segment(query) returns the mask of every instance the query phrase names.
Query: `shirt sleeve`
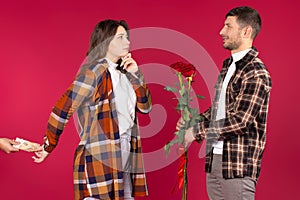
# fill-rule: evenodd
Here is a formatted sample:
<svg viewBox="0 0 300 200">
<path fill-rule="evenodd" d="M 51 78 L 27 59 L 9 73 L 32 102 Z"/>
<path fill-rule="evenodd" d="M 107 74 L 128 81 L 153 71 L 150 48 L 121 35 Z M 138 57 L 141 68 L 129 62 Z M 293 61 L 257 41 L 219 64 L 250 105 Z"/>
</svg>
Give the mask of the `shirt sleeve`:
<svg viewBox="0 0 300 200">
<path fill-rule="evenodd" d="M 148 113 L 151 111 L 152 107 L 152 98 L 149 89 L 145 83 L 143 75 L 139 69 L 138 70 L 138 71 L 134 73 L 129 73 L 131 72 L 126 73 L 126 75 L 128 79 L 132 85 L 134 90 L 136 94 L 137 100 L 137 109 L 142 113 Z"/>
<path fill-rule="evenodd" d="M 65 126 L 68 122 L 74 111 L 81 105 L 84 100 L 92 95 L 96 86 L 96 82 L 95 73 L 88 69 L 86 69 L 80 72 L 79 72 L 74 81 L 56 103 L 52 109 L 49 119 L 45 137 L 44 138 L 44 147 L 45 151 L 50 152 L 54 149 L 58 142 L 58 140 Z"/>
<path fill-rule="evenodd" d="M 206 111 L 200 114 L 201 117 L 202 115 L 203 121 L 209 121 L 211 118 L 211 107 L 209 107 Z"/>
<path fill-rule="evenodd" d="M 239 93 L 236 98 L 232 110 L 228 112 L 225 118 L 220 120 L 214 121 L 209 122 L 211 123 L 203 122 L 199 124 L 200 132 L 205 133 L 207 138 L 208 139 L 212 138 L 213 139 L 226 139 L 236 135 L 242 135 L 247 133 L 248 127 L 254 120 L 264 104 L 264 102 L 269 94 L 271 87 L 271 81 L 268 73 L 264 70 L 256 70 L 246 74 L 241 84 L 241 88 Z"/>
</svg>

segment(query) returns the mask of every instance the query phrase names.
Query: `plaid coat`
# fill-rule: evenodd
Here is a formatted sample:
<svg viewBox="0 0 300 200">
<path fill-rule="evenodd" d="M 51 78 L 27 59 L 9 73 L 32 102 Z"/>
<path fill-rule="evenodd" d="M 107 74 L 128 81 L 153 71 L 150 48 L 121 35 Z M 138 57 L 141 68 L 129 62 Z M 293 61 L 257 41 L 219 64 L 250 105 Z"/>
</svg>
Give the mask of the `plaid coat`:
<svg viewBox="0 0 300 200">
<path fill-rule="evenodd" d="M 74 111 L 77 111 L 78 131 L 81 140 L 76 150 L 74 158 L 74 181 L 75 199 L 83 199 L 86 197 L 92 197 L 98 199 L 111 199 L 120 200 L 124 197 L 123 174 L 117 113 L 116 109 L 111 77 L 108 68 L 107 60 L 103 59 L 93 64 L 82 67 L 71 85 L 64 94 L 58 101 L 53 108 L 48 122 L 48 126 L 45 138 L 45 150 L 51 152 L 55 147 L 64 128 Z M 144 196 L 148 194 L 142 157 L 141 140 L 137 123 L 137 114 L 136 117 L 136 122 L 132 129 L 131 138 L 131 153 L 130 157 L 132 181 L 133 185 L 133 196 Z M 151 111 L 152 103 L 151 96 L 139 69 L 136 73 L 126 73 L 126 76 L 132 85 L 137 97 L 137 110 L 143 113 L 147 113 Z"/>
<path fill-rule="evenodd" d="M 258 53 L 254 46 L 242 59 L 236 62 L 236 70 L 229 83 L 226 92 L 226 117 L 220 120 L 216 120 L 216 116 L 218 107 L 218 103 L 224 78 L 233 59 L 231 58 L 225 60 L 216 85 L 216 93 L 214 98 L 212 107 L 202 114 L 204 121 L 199 123 L 197 128 L 200 133 L 204 133 L 207 137 L 206 153 L 206 163 L 205 168 L 207 173 L 211 171 L 211 165 L 213 157 L 213 142 L 220 139 L 224 140 L 222 159 L 222 172 L 225 179 L 249 176 L 257 180 L 260 174 L 261 162 L 266 142 L 266 127 L 270 92 L 272 84 L 270 75 L 262 61 L 257 57 Z"/>
</svg>

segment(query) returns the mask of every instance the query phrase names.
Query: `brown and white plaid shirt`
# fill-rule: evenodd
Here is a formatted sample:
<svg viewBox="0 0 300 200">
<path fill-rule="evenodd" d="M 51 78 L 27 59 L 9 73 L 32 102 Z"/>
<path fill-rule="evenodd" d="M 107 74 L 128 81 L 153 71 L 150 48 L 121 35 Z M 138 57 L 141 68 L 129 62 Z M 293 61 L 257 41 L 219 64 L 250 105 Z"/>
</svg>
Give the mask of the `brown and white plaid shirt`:
<svg viewBox="0 0 300 200">
<path fill-rule="evenodd" d="M 204 120 L 198 124 L 199 133 L 206 135 L 207 142 L 206 145 L 206 163 L 205 168 L 206 172 L 210 172 L 213 155 L 213 149 L 212 144 L 217 140 L 224 140 L 222 158 L 223 174 L 223 178 L 227 179 L 248 176 L 256 180 L 258 179 L 260 173 L 262 157 L 266 142 L 266 126 L 270 93 L 272 84 L 270 75 L 263 62 L 257 56 L 259 52 L 254 47 L 240 60 L 236 62 L 236 70 L 229 83 L 226 92 L 226 117 L 220 120 L 216 120 L 216 115 L 218 107 L 218 102 L 224 78 L 233 59 L 229 58 L 224 61 L 223 66 L 218 78 L 216 86 L 216 94 L 214 98 L 212 107 L 202 114 Z"/>
</svg>

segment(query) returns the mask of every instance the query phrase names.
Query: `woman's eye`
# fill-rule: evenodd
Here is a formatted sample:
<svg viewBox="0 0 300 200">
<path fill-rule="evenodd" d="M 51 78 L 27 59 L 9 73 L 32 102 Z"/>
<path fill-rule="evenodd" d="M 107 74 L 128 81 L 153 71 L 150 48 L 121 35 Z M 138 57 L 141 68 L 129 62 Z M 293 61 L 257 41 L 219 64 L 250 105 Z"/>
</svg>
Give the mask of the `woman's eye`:
<svg viewBox="0 0 300 200">
<path fill-rule="evenodd" d="M 128 41 L 129 37 L 124 35 L 120 35 L 116 38 L 122 40 L 126 38 Z"/>
</svg>

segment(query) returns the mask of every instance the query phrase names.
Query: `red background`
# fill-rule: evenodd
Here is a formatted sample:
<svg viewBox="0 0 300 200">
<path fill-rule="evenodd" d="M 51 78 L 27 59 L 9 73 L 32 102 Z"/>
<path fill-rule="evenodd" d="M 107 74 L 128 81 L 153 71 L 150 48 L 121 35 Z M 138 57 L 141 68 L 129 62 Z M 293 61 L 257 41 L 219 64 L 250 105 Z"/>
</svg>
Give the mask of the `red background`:
<svg viewBox="0 0 300 200">
<path fill-rule="evenodd" d="M 0 137 L 22 137 L 33 141 L 42 142 L 49 114 L 53 105 L 71 82 L 81 63 L 87 50 L 90 35 L 96 23 L 107 18 L 127 20 L 131 29 L 143 27 L 162 27 L 178 31 L 194 39 L 205 48 L 220 69 L 223 60 L 229 56 L 229 52 L 223 49 L 219 32 L 223 24 L 225 14 L 233 7 L 243 5 L 252 6 L 260 12 L 264 25 L 254 44 L 258 49 L 271 74 L 273 81 L 268 122 L 267 143 L 262 165 L 262 171 L 257 187 L 256 200 L 273 199 L 295 199 L 298 195 L 299 177 L 299 131 L 297 127 L 299 107 L 299 87 L 298 80 L 299 68 L 295 57 L 299 48 L 299 3 L 295 0 L 277 1 L 245 0 L 207 1 L 151 1 L 142 0 L 122 1 L 69 1 L 20 1 L 12 0 L 0 5 L 0 41 L 1 71 L 0 86 L 1 124 Z M 61 138 L 58 146 L 48 159 L 42 164 L 34 164 L 29 153 L 23 152 L 7 155 L 0 151 L 0 199 L 36 199 L 52 200 L 73 199 L 72 170 L 73 154 L 79 140 L 72 119 Z M 173 132 L 178 116 L 174 110 L 175 103 L 169 100 L 173 97 L 162 90 L 162 86 L 150 84 L 154 104 L 162 104 L 168 114 L 167 123 L 161 131 L 152 137 L 143 139 L 144 152 L 150 152 L 160 148 L 173 137 Z M 171 192 L 176 180 L 178 161 L 156 171 L 152 171 L 147 174 L 150 196 L 145 198 L 136 198 L 142 200 L 181 199 L 181 192 L 177 189 Z M 208 199 L 205 187 L 204 158 L 198 158 L 199 145 L 194 143 L 189 150 L 189 199 Z M 132 52 L 139 64 L 154 62 L 168 65 L 179 57 L 162 51 L 150 50 Z M 210 106 L 210 98 L 201 101 L 201 110 Z M 141 115 L 141 125 L 151 123 L 149 117 Z M 196 83 L 202 86 L 201 76 L 196 76 Z M 207 89 L 203 88 L 202 95 L 208 97 Z"/>
</svg>

